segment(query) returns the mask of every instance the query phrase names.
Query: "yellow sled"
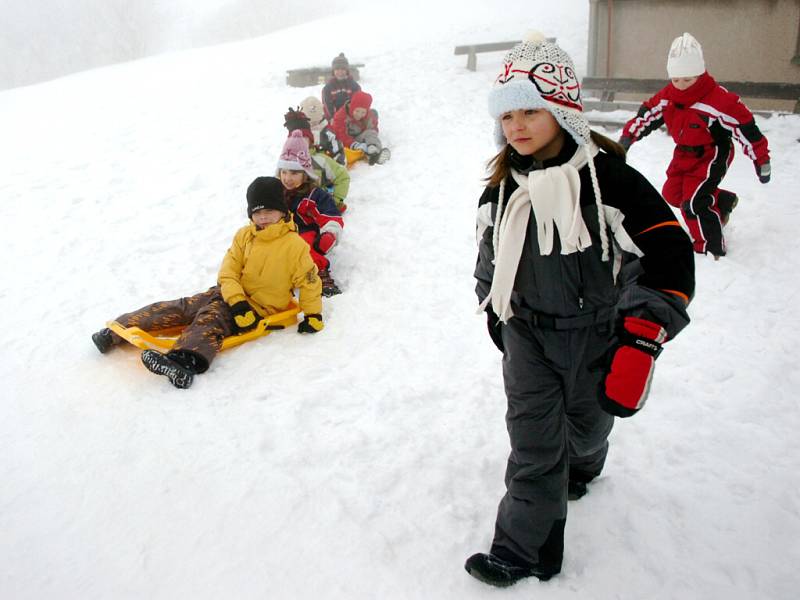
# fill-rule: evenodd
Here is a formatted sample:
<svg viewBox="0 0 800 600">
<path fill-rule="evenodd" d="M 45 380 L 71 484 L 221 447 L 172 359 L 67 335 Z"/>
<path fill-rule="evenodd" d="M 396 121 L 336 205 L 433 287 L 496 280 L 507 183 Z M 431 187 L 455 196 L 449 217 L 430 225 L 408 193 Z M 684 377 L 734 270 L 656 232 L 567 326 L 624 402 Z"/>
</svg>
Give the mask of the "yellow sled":
<svg viewBox="0 0 800 600">
<path fill-rule="evenodd" d="M 124 327 L 116 321 L 107 322 L 107 327 L 116 334 L 133 345 L 141 349 L 155 349 L 161 351 L 167 351 L 171 349 L 184 327 L 178 327 L 151 333 L 145 331 L 137 327 Z M 296 324 L 300 307 L 293 301 L 291 306 L 282 312 L 276 313 L 262 319 L 255 329 L 238 335 L 227 337 L 223 340 L 222 351 L 265 336 L 276 330 L 282 329 Z"/>
<path fill-rule="evenodd" d="M 348 168 L 358 161 L 366 158 L 366 154 L 360 150 L 356 150 L 346 147 L 344 149 L 346 161 L 346 165 Z"/>
</svg>

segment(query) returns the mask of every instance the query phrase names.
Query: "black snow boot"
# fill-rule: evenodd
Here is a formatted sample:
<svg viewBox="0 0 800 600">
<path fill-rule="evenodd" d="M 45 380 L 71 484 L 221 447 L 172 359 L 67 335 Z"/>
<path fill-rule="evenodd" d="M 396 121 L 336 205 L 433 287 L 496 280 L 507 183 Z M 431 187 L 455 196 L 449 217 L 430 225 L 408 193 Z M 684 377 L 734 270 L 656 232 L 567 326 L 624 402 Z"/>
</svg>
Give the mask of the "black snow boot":
<svg viewBox="0 0 800 600">
<path fill-rule="evenodd" d="M 732 192 L 720 191 L 717 202 L 720 215 L 720 219 L 723 226 L 727 225 L 731 214 L 738 204 L 738 196 Z"/>
<path fill-rule="evenodd" d="M 111 330 L 106 327 L 91 335 L 93 342 L 99 351 L 99 352 L 104 354 L 110 350 L 114 344 Z"/>
<path fill-rule="evenodd" d="M 142 352 L 141 359 L 146 368 L 153 373 L 166 376 L 170 382 L 177 388 L 184 389 L 188 388 L 192 385 L 194 375 L 193 371 L 180 363 L 168 354 L 163 354 L 155 350 L 149 349 Z"/>
<path fill-rule="evenodd" d="M 329 297 L 342 293 L 340 289 L 335 282 L 330 273 L 329 269 L 323 269 L 318 272 L 322 283 L 322 296 Z"/>
<path fill-rule="evenodd" d="M 584 496 L 588 491 L 586 482 L 570 480 L 568 482 L 568 500 L 577 500 Z"/>
<path fill-rule="evenodd" d="M 466 571 L 475 578 L 485 583 L 498 587 L 507 587 L 522 579 L 533 576 L 543 581 L 550 579 L 554 573 L 548 573 L 534 567 L 524 567 L 513 564 L 491 554 L 479 553 L 470 557 L 465 564 Z"/>
</svg>

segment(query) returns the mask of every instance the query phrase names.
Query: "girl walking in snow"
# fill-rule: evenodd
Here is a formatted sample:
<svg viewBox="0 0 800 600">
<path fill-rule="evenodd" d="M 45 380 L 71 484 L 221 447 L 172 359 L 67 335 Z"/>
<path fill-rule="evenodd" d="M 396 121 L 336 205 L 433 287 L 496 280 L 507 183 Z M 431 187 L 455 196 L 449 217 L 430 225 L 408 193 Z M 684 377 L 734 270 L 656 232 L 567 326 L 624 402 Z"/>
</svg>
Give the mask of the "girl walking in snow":
<svg viewBox="0 0 800 600">
<path fill-rule="evenodd" d="M 316 176 L 309 151 L 308 141 L 301 131 L 296 130 L 291 132 L 285 143 L 277 165 L 278 175 L 284 188 L 284 197 L 287 205 L 291 211 L 300 236 L 309 244 L 312 259 L 319 269 L 319 275 L 322 281 L 322 293 L 326 296 L 331 296 L 341 293 L 330 272 L 330 261 L 327 256 L 336 244 L 344 226 L 342 217 L 333 197 L 326 191 L 316 186 Z"/>
<path fill-rule="evenodd" d="M 727 254 L 722 230 L 738 200 L 737 194 L 718 188 L 734 157 L 733 137 L 739 142 L 746 156 L 753 161 L 757 177 L 761 183 L 767 183 L 771 176 L 770 160 L 767 140 L 761 133 L 751 112 L 737 96 L 718 85 L 706 70 L 701 45 L 687 32 L 672 42 L 666 66 L 671 83 L 641 105 L 637 115 L 625 125 L 619 144 L 626 148 L 665 124 L 676 145 L 662 192 L 664 197 L 671 205 L 680 208 L 693 239 L 695 253 L 711 252 L 716 259 Z"/>
<path fill-rule="evenodd" d="M 154 349 L 143 350 L 141 357 L 143 364 L 153 373 L 166 376 L 173 385 L 179 388 L 189 388 L 195 375 L 205 372 L 221 348 L 224 338 L 254 329 L 263 317 L 280 312 L 290 306 L 295 288 L 300 289 L 299 304 L 306 317 L 298 327 L 299 333 L 315 333 L 323 328 L 321 312 L 321 283 L 306 244 L 297 236 L 296 228 L 289 218 L 281 184 L 275 177 L 258 177 L 247 189 L 248 218 L 252 221 L 237 232 L 219 270 L 217 285 L 202 293 L 171 301 L 157 302 L 118 317 L 116 321 L 124 327 L 138 327 L 149 332 L 157 332 L 181 326 L 185 327 L 171 350 L 163 354 Z M 93 342 L 102 354 L 124 341 L 107 327 L 92 335 Z"/>
<path fill-rule="evenodd" d="M 614 416 L 630 416 L 639 410 L 646 400 L 655 360 L 664 342 L 677 334 L 689 321 L 686 309 L 695 286 L 691 243 L 667 204 L 644 177 L 624 163 L 624 149 L 592 131 L 582 113 L 581 92 L 571 58 L 559 47 L 534 33 L 509 52 L 489 95 L 489 112 L 496 121 L 495 133 L 500 152 L 490 163 L 490 178 L 479 201 L 477 230 L 479 251 L 475 274 L 480 305 L 487 313 L 490 337 L 503 353 L 503 373 L 508 406 L 506 420 L 511 446 L 505 478 L 507 491 L 499 506 L 491 549 L 470 557 L 464 567 L 474 577 L 491 585 L 506 586 L 528 576 L 547 580 L 561 570 L 568 498 L 578 498 L 586 492 L 586 484 L 600 474 L 606 458 Z"/>
</svg>

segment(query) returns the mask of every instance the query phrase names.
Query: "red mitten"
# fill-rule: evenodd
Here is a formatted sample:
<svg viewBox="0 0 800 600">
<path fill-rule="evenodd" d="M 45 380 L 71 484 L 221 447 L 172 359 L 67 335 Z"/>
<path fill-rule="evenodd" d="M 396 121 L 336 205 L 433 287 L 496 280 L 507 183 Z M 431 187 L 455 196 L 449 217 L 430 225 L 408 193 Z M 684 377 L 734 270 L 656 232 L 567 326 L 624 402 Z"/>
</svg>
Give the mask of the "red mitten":
<svg viewBox="0 0 800 600">
<path fill-rule="evenodd" d="M 655 361 L 662 349 L 661 345 L 667 338 L 666 329 L 651 321 L 635 317 L 625 317 L 619 336 L 619 344 L 613 352 L 609 370 L 601 386 L 599 397 L 601 408 L 610 414 L 620 417 L 631 416 L 641 409 L 645 403 L 649 392 Z"/>
<path fill-rule="evenodd" d="M 299 202 L 296 213 L 307 225 L 313 224 L 318 222 L 318 218 L 321 216 L 315 202 L 309 198 L 305 198 Z"/>
<path fill-rule="evenodd" d="M 336 243 L 336 237 L 330 232 L 323 232 L 317 239 L 315 244 L 315 248 L 319 253 L 323 254 L 327 254 Z"/>
</svg>

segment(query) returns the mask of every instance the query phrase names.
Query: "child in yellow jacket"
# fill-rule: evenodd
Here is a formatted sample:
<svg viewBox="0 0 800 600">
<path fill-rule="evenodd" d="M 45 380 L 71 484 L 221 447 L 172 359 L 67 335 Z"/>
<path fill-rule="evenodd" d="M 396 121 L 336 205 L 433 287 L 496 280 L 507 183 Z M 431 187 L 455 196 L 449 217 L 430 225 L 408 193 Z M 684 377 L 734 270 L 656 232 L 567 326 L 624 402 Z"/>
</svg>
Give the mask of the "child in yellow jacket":
<svg viewBox="0 0 800 600">
<path fill-rule="evenodd" d="M 151 332 L 186 326 L 172 349 L 165 354 L 151 349 L 142 351 L 142 362 L 151 372 L 166 376 L 175 387 L 187 388 L 192 384 L 194 375 L 205 372 L 221 348 L 224 338 L 254 329 L 263 317 L 285 310 L 291 304 L 294 289 L 299 289 L 299 305 L 305 316 L 298 328 L 299 333 L 315 333 L 323 328 L 320 278 L 316 267 L 310 256 L 308 244 L 299 236 L 285 204 L 282 183 L 274 177 L 258 177 L 247 189 L 248 216 L 252 222 L 237 231 L 220 267 L 217 285 L 202 293 L 171 301 L 157 302 L 121 316 L 115 320 L 125 327 L 135 327 Z M 105 327 L 91 336 L 100 353 L 105 353 L 123 340 Z"/>
</svg>

